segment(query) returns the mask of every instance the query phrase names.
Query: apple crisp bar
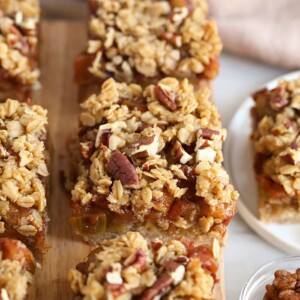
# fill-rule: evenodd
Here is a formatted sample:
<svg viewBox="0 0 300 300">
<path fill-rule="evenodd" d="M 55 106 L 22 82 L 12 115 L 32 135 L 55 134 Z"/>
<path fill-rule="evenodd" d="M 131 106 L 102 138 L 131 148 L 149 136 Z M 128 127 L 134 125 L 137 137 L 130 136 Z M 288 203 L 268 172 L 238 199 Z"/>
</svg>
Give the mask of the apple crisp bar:
<svg viewBox="0 0 300 300">
<path fill-rule="evenodd" d="M 69 279 L 72 290 L 79 299 L 138 299 L 142 300 L 163 299 L 186 299 L 205 300 L 214 299 L 214 290 L 218 287 L 217 271 L 218 267 L 219 247 L 212 247 L 208 245 L 196 245 L 191 241 L 185 238 L 164 242 L 156 238 L 149 242 L 140 234 L 136 232 L 128 232 L 127 234 L 111 240 L 103 241 L 100 246 L 90 254 L 84 262 L 77 265 L 76 269 L 72 269 L 69 273 Z"/>
<path fill-rule="evenodd" d="M 300 79 L 290 81 L 280 81 L 275 88 L 270 90 L 266 89 L 256 92 L 253 96 L 256 105 L 252 110 L 253 121 L 254 127 L 252 136 L 255 152 L 255 160 L 254 167 L 258 184 L 259 192 L 259 216 L 262 221 L 283 223 L 290 222 L 300 222 L 300 212 L 299 208 L 300 194 L 300 142 L 299 131 L 300 127 L 299 122 L 300 98 Z"/>
<path fill-rule="evenodd" d="M 38 26 L 40 15 L 39 0 L 1 0 L 0 3 L 0 100 L 4 101 L 9 98 L 25 100 L 30 96 L 32 88 L 37 87 L 39 75 L 38 62 Z"/>
<path fill-rule="evenodd" d="M 30 105 L 9 99 L 4 103 L 0 103 L 0 187 L 0 236 L 18 239 L 25 243 L 38 256 L 47 249 L 45 242 L 45 235 L 47 219 L 46 208 L 46 200 L 47 178 L 49 174 L 47 165 L 49 160 L 49 155 L 46 149 L 47 133 L 47 110 L 37 105 Z"/>
<path fill-rule="evenodd" d="M 132 0 L 89 0 L 91 16 L 89 22 L 89 40 L 86 49 L 77 58 L 75 64 L 75 80 L 85 91 L 83 97 L 97 89 L 98 84 L 111 77 L 121 82 L 135 82 L 143 86 L 157 82 L 166 76 L 172 76 L 180 79 L 187 78 L 197 86 L 204 80 L 211 80 L 217 75 L 219 68 L 218 57 L 222 48 L 222 44 L 218 34 L 215 22 L 208 19 L 207 14 L 208 9 L 206 0 Z"/>
<path fill-rule="evenodd" d="M 226 227 L 236 211 L 236 201 L 238 194 L 230 183 L 228 175 L 222 166 L 223 158 L 221 150 L 227 131 L 221 127 L 220 116 L 216 108 L 209 100 L 210 92 L 209 87 L 203 87 L 196 93 L 188 80 L 180 81 L 174 78 L 166 78 L 153 85 L 144 88 L 135 84 L 116 83 L 113 79 L 109 79 L 103 84 L 100 92 L 89 97 L 81 106 L 79 137 L 81 157 L 78 179 L 72 192 L 72 222 L 75 232 L 88 241 L 93 242 L 127 231 L 139 231 L 153 237 L 164 236 L 168 238 L 189 235 L 198 239 L 217 236 L 222 240 L 226 233 Z"/>
<path fill-rule="evenodd" d="M 28 286 L 32 283 L 33 279 L 33 274 L 35 270 L 35 262 L 33 256 L 31 252 L 24 244 L 19 241 L 11 239 L 4 238 L 0 238 L 0 300 L 23 300 L 27 299 Z"/>
</svg>

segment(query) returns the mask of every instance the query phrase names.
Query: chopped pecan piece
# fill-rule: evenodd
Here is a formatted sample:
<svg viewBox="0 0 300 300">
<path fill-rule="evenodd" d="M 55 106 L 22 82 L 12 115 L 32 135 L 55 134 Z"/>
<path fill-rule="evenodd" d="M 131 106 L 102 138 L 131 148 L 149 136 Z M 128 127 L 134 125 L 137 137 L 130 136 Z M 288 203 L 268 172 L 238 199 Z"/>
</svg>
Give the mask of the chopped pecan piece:
<svg viewBox="0 0 300 300">
<path fill-rule="evenodd" d="M 163 273 L 157 280 L 152 287 L 148 288 L 143 294 L 140 299 L 143 300 L 152 300 L 157 296 L 158 296 L 162 293 L 164 289 L 172 285 L 173 283 L 173 278 L 167 273 Z"/>
<path fill-rule="evenodd" d="M 176 111 L 177 107 L 175 100 L 175 93 L 168 87 L 162 84 L 158 84 L 160 85 L 155 86 L 155 93 L 157 97 L 158 100 L 169 110 L 173 112 Z"/>
<path fill-rule="evenodd" d="M 80 150 L 81 154 L 84 159 L 89 159 L 91 156 L 93 152 L 94 147 L 94 143 L 92 142 L 87 142 L 85 143 L 80 143 Z"/>
<path fill-rule="evenodd" d="M 135 189 L 139 188 L 140 185 L 138 176 L 134 166 L 133 165 L 125 155 L 123 154 L 118 150 L 116 150 L 110 157 L 108 161 L 107 166 L 109 172 L 113 177 L 114 179 L 119 180 L 120 180 L 123 186 L 129 188 Z"/>
<path fill-rule="evenodd" d="M 208 147 L 201 149 L 197 150 L 196 159 L 197 162 L 202 161 L 206 161 L 213 162 L 215 159 L 216 155 L 216 151 L 213 149 L 209 147 Z"/>
<path fill-rule="evenodd" d="M 134 265 L 136 268 L 137 266 L 138 271 L 141 273 L 145 271 L 147 267 L 146 255 L 145 254 L 141 249 L 138 249 L 138 250 L 134 255 L 130 257 L 126 260 L 124 262 L 124 266 L 127 267 Z"/>
<path fill-rule="evenodd" d="M 153 156 L 157 153 L 159 144 L 158 139 L 159 138 L 155 135 L 152 136 L 143 138 L 137 142 L 132 144 L 127 147 L 128 152 L 135 158 L 139 158 L 139 159 L 148 157 Z"/>
<path fill-rule="evenodd" d="M 271 91 L 270 104 L 271 108 L 275 110 L 278 110 L 284 107 L 289 103 L 288 100 L 285 95 L 286 91 L 285 88 L 281 87 L 277 87 Z"/>
<path fill-rule="evenodd" d="M 172 154 L 173 154 L 176 161 L 182 163 L 180 164 L 185 164 L 193 158 L 191 155 L 186 152 L 179 141 L 176 141 L 172 149 Z"/>
<path fill-rule="evenodd" d="M 218 135 L 219 133 L 219 131 L 215 130 L 213 130 L 205 128 L 201 128 L 199 131 L 200 138 L 201 137 L 203 137 L 205 139 L 212 139 L 213 135 Z"/>
</svg>

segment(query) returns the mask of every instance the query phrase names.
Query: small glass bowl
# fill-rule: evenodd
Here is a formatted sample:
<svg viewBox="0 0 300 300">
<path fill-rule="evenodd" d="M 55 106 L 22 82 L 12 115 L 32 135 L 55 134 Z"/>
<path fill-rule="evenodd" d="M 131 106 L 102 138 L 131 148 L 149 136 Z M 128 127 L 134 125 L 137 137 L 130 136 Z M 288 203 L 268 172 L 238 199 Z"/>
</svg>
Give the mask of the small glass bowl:
<svg viewBox="0 0 300 300">
<path fill-rule="evenodd" d="M 280 270 L 285 270 L 290 272 L 295 273 L 296 269 L 300 267 L 300 256 L 290 256 L 276 259 L 264 265 L 257 270 L 249 279 L 246 283 L 240 295 L 239 300 L 263 300 L 266 290 L 266 284 L 272 284 L 274 279 L 274 275 L 275 271 Z"/>
</svg>

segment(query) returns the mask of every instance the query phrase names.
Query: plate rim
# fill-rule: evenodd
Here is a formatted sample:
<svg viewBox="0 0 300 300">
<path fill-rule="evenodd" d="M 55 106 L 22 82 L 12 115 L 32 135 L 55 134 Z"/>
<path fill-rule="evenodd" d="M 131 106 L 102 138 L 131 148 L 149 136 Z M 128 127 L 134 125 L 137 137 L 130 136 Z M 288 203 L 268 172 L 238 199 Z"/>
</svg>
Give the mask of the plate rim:
<svg viewBox="0 0 300 300">
<path fill-rule="evenodd" d="M 277 248 L 291 255 L 300 253 L 300 244 L 298 247 L 291 244 L 285 243 L 280 239 L 273 233 L 266 229 L 267 224 L 265 225 L 257 218 L 252 214 L 244 203 L 240 193 L 240 196 L 237 201 L 237 207 L 238 213 L 247 225 L 258 234 L 261 238 Z M 227 128 L 227 138 L 224 144 L 224 164 L 225 168 L 229 174 L 231 180 L 235 186 L 237 186 L 233 174 L 232 169 L 232 165 L 230 156 L 232 144 L 232 134 L 230 134 L 233 130 L 234 126 L 239 115 L 244 108 L 244 106 L 248 106 L 250 101 L 252 101 L 251 92 L 241 103 L 235 111 Z M 273 79 L 258 87 L 256 90 L 266 88 L 270 89 L 276 86 L 279 80 L 292 80 L 300 76 L 300 70 L 290 72 L 279 76 Z"/>
</svg>

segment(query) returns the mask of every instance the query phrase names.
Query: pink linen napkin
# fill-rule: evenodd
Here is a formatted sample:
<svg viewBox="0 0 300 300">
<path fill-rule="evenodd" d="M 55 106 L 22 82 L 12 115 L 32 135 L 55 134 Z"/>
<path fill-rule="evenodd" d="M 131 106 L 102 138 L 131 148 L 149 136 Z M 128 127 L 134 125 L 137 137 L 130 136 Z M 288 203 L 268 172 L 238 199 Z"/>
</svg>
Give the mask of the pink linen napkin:
<svg viewBox="0 0 300 300">
<path fill-rule="evenodd" d="M 300 68 L 300 0 L 294 0 L 209 0 L 211 17 L 215 19 L 218 23 L 219 31 L 226 49 L 235 53 L 248 56 L 272 64 L 288 68 Z"/>
</svg>

